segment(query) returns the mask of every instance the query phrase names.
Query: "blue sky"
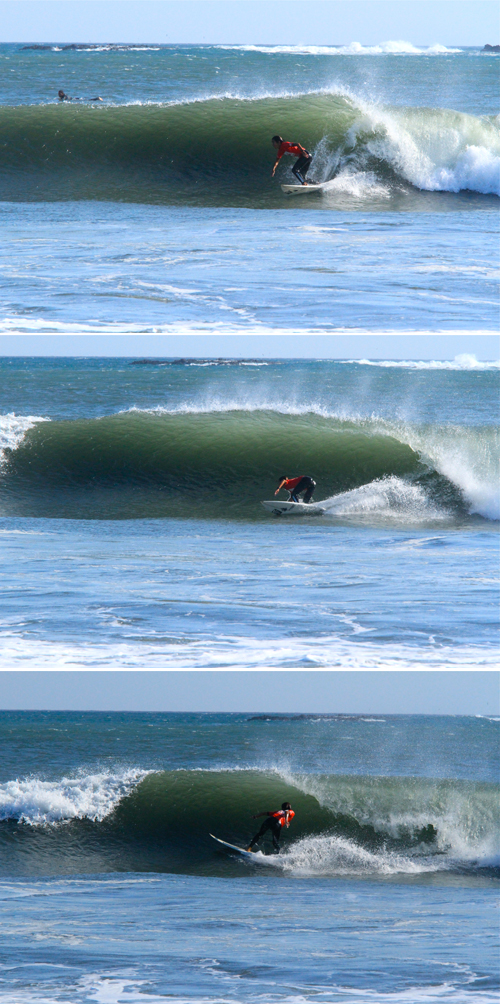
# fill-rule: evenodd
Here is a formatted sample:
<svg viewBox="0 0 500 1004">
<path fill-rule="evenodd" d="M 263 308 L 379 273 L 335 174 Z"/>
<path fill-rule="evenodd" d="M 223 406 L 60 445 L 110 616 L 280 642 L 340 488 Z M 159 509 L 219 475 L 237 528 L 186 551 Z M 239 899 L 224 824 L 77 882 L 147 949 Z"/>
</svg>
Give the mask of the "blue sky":
<svg viewBox="0 0 500 1004">
<path fill-rule="evenodd" d="M 165 358 L 183 356 L 197 357 L 270 358 L 311 358 L 423 360 L 452 360 L 460 354 L 474 355 L 478 360 L 497 360 L 500 355 L 500 341 L 497 333 L 460 333 L 392 334 L 286 335 L 223 335 L 219 333 L 210 335 L 7 335 L 0 337 L 0 356 L 77 356 L 158 357 Z"/>
<path fill-rule="evenodd" d="M 30 41 L 107 42 L 322 44 L 348 44 L 355 40 L 367 45 L 389 40 L 405 40 L 417 45 L 429 45 L 437 42 L 446 45 L 481 45 L 499 42 L 498 7 L 496 0 L 0 0 L 0 40 L 4 42 Z"/>
<path fill-rule="evenodd" d="M 0 710 L 79 710 L 261 712 L 389 713 L 485 715 L 498 715 L 500 708 L 499 673 L 491 671 L 232 671 L 6 671 L 0 672 Z"/>
</svg>

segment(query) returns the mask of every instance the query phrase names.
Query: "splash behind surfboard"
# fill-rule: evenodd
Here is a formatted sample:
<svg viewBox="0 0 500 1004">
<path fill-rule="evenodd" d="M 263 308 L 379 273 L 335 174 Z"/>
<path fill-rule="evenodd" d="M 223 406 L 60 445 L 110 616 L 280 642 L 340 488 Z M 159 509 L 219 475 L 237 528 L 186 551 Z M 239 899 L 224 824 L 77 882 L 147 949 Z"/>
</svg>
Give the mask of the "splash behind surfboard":
<svg viewBox="0 0 500 1004">
<path fill-rule="evenodd" d="M 256 864 L 273 864 L 272 860 L 273 856 L 267 856 L 260 852 L 251 852 L 220 839 L 211 834 L 208 834 L 217 842 L 229 850 L 237 853 L 246 860 L 250 860 Z"/>
</svg>

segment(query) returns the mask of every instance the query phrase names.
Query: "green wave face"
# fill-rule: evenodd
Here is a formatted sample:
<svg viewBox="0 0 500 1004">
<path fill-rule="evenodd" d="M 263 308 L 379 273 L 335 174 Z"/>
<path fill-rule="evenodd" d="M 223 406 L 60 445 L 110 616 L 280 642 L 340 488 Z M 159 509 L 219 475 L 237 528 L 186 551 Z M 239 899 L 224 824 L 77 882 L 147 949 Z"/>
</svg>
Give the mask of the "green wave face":
<svg viewBox="0 0 500 1004">
<path fill-rule="evenodd" d="M 498 163 L 500 144 L 498 121 L 441 109 L 393 108 L 367 104 L 342 93 L 310 94 L 247 100 L 225 97 L 168 105 L 132 105 L 118 107 L 30 106 L 0 108 L 0 198 L 37 198 L 117 199 L 211 205 L 284 205 L 278 181 L 291 180 L 291 158 L 284 157 L 276 181 L 269 179 L 274 156 L 270 138 L 275 132 L 307 146 L 315 155 L 311 175 L 322 182 L 341 175 L 339 191 L 349 190 L 353 175 L 369 179 L 370 190 L 379 183 L 382 194 L 407 188 L 456 192 L 465 189 L 486 194 L 498 194 Z"/>
<path fill-rule="evenodd" d="M 33 172 L 40 176 L 36 182 L 45 188 L 48 181 L 58 179 L 60 195 L 81 198 L 133 198 L 136 191 L 148 189 L 153 201 L 163 196 L 173 202 L 224 202 L 223 190 L 234 198 L 262 197 L 264 187 L 268 199 L 275 195 L 270 175 L 274 157 L 271 138 L 277 131 L 300 136 L 313 147 L 319 143 L 326 129 L 334 144 L 342 143 L 356 116 L 347 99 L 314 97 L 298 101 L 281 98 L 253 101 L 218 99 L 168 106 L 128 106 L 120 108 L 88 108 L 43 106 L 0 109 L 0 130 L 3 140 L 0 156 L 0 175 L 5 192 L 17 181 L 18 187 L 33 185 Z"/>
<path fill-rule="evenodd" d="M 70 515 L 88 518 L 144 518 L 190 512 L 195 515 L 218 513 L 246 517 L 257 514 L 260 500 L 272 498 L 280 475 L 310 474 L 317 482 L 316 500 L 325 499 L 385 479 L 417 483 L 443 505 L 464 509 L 460 491 L 446 478 L 429 468 L 412 448 L 394 435 L 384 434 L 370 421 L 358 423 L 313 415 L 289 415 L 266 411 L 252 412 L 231 411 L 187 414 L 157 414 L 130 412 L 99 419 L 41 423 L 28 431 L 19 447 L 7 457 L 0 479 L 0 499 L 3 513 L 56 516 Z"/>
</svg>

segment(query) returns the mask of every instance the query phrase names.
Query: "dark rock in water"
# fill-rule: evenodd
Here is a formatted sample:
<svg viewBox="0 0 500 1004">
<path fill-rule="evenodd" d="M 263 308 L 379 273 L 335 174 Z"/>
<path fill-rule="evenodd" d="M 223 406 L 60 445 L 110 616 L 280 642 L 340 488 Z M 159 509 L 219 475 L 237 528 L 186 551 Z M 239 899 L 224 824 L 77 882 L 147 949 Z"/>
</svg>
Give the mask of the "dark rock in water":
<svg viewBox="0 0 500 1004">
<path fill-rule="evenodd" d="M 144 359 L 131 361 L 130 365 L 152 365 L 161 366 L 198 365 L 202 364 L 236 366 L 247 363 L 260 364 L 264 360 L 254 359 L 249 359 L 203 358 L 179 358 L 172 360 Z"/>
<path fill-rule="evenodd" d="M 494 45 L 486 44 L 483 48 L 482 52 L 495 52 L 500 53 L 500 45 Z"/>
<path fill-rule="evenodd" d="M 360 715 L 355 715 L 335 713 L 330 714 L 326 713 L 300 713 L 287 715 L 269 714 L 256 715 L 247 719 L 247 721 L 270 721 L 319 720 L 348 720 L 359 721 L 366 716 Z"/>
<path fill-rule="evenodd" d="M 170 363 L 164 360 L 150 359 L 142 359 L 138 360 L 135 360 L 130 363 L 130 365 L 170 365 Z"/>
<path fill-rule="evenodd" d="M 70 51 L 89 50 L 100 49 L 104 46 L 97 44 L 73 43 L 62 46 L 62 51 Z M 114 48 L 113 44 L 103 43 L 105 47 Z"/>
<path fill-rule="evenodd" d="M 22 51 L 29 50 L 52 50 L 54 46 L 43 44 L 33 44 L 29 45 L 22 46 Z"/>
</svg>

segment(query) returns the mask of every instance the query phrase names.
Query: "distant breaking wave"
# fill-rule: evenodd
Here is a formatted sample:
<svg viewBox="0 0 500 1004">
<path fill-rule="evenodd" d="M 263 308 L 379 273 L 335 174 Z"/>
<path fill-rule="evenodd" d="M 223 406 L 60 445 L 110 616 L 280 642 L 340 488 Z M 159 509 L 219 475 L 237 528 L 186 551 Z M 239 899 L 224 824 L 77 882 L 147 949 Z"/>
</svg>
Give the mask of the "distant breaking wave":
<svg viewBox="0 0 500 1004">
<path fill-rule="evenodd" d="M 313 475 L 319 486 L 318 495 L 330 516 L 405 523 L 463 519 L 472 514 L 498 520 L 498 435 L 494 427 L 416 426 L 376 419 L 338 416 L 312 404 L 306 409 L 291 402 L 283 406 L 225 401 L 211 401 L 172 409 L 133 410 L 100 418 L 49 422 L 31 417 L 5 416 L 3 461 L 0 465 L 0 512 L 4 515 L 71 516 L 81 518 L 135 518 L 182 514 L 203 515 L 224 512 L 225 517 L 257 518 L 260 499 L 269 498 L 280 472 L 300 470 Z"/>
<path fill-rule="evenodd" d="M 358 42 L 354 41 L 347 45 L 327 46 L 301 45 L 213 45 L 195 46 L 201 49 L 215 49 L 245 52 L 259 52 L 268 54 L 337 55 L 443 55 L 461 53 L 462 49 L 449 47 L 436 43 L 428 47 L 417 47 L 405 40 L 382 42 L 373 46 L 365 46 Z M 123 43 L 96 44 L 84 43 L 72 43 L 70 44 L 34 44 L 22 46 L 22 50 L 41 50 L 59 52 L 78 51 L 93 52 L 126 51 L 158 51 L 165 49 L 190 50 L 191 46 L 129 44 Z"/>
<path fill-rule="evenodd" d="M 461 53 L 462 49 L 447 47 L 438 43 L 425 48 L 415 46 L 409 42 L 400 40 L 383 42 L 373 46 L 365 46 L 355 41 L 347 45 L 329 46 L 299 45 L 278 45 L 274 46 L 244 45 L 220 45 L 216 47 L 220 49 L 255 52 L 261 52 L 267 54 L 278 54 L 282 53 L 304 55 L 422 55 L 443 55 Z"/>
<path fill-rule="evenodd" d="M 478 117 L 446 109 L 390 107 L 367 102 L 340 88 L 332 91 L 250 98 L 211 95 L 179 104 L 101 107 L 44 105 L 0 108 L 0 198 L 79 198 L 167 200 L 179 204 L 267 204 L 283 198 L 278 184 L 269 179 L 272 151 L 269 138 L 272 131 L 298 138 L 315 154 L 310 176 L 328 184 L 322 199 L 333 200 L 341 193 L 355 199 L 385 198 L 414 189 L 430 192 L 500 194 L 500 131 L 497 117 Z M 289 177 L 290 162 L 280 168 L 279 181 Z"/>
<path fill-rule="evenodd" d="M 443 360 L 370 360 L 366 359 L 346 360 L 345 363 L 386 368 L 400 368 L 422 370 L 448 370 L 452 371 L 471 370 L 484 371 L 500 369 L 500 360 L 492 361 L 478 361 L 473 354 L 459 354 L 451 361 Z"/>
<path fill-rule="evenodd" d="M 286 774 L 280 771 L 220 769 L 211 771 L 187 770 L 147 772 L 129 769 L 120 774 L 81 775 L 48 782 L 31 777 L 0 784 L 0 846 L 16 832 L 16 842 L 24 857 L 24 872 L 36 867 L 40 856 L 51 871 L 79 873 L 98 861 L 102 871 L 151 869 L 209 874 L 242 873 L 249 865 L 219 850 L 210 837 L 210 832 L 244 847 L 258 826 L 250 815 L 289 798 L 297 816 L 283 840 L 283 854 L 269 862 L 289 875 L 414 875 L 438 871 L 466 871 L 498 867 L 497 790 L 492 784 L 416 778 Z"/>
</svg>

